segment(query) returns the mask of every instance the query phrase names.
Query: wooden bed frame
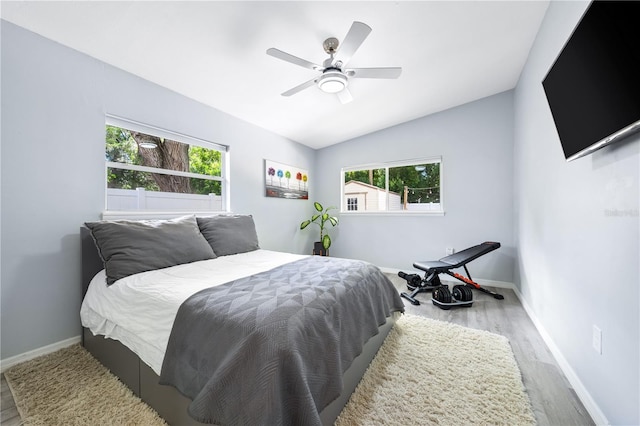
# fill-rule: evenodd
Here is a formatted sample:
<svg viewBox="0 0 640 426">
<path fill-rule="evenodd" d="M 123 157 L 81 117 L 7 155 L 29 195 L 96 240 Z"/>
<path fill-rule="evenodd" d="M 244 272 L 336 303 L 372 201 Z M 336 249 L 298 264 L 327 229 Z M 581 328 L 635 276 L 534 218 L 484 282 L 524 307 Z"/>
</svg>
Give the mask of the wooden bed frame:
<svg viewBox="0 0 640 426">
<path fill-rule="evenodd" d="M 83 327 L 82 334 L 82 344 L 88 351 L 115 375 L 139 397 L 158 412 L 161 417 L 171 425 L 202 425 L 187 414 L 187 407 L 191 401 L 172 387 L 158 384 L 159 376 L 132 351 L 120 342 L 100 335 L 94 336 L 90 330 Z M 346 404 L 387 335 L 393 326 L 398 315 L 394 314 L 387 318 L 386 323 L 379 327 L 379 333 L 371 338 L 365 345 L 362 352 L 345 372 L 343 376 L 343 390 L 339 397 L 327 406 L 320 414 L 323 425 L 332 425 Z M 104 266 L 88 228 L 81 226 L 82 266 L 82 298 L 86 294 L 90 281 Z"/>
</svg>

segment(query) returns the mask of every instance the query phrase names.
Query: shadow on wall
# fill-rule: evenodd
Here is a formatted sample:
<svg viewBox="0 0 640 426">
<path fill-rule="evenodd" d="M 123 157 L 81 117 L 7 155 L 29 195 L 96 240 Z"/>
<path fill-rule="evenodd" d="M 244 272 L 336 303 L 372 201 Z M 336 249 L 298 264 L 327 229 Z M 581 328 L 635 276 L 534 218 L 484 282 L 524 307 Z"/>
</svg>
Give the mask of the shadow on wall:
<svg viewBox="0 0 640 426">
<path fill-rule="evenodd" d="M 640 152 L 640 134 L 636 134 L 610 145 L 604 147 L 592 153 L 590 156 L 592 160 L 592 170 L 597 170 L 632 157 L 637 157 Z M 580 161 L 579 159 L 575 161 Z"/>
</svg>

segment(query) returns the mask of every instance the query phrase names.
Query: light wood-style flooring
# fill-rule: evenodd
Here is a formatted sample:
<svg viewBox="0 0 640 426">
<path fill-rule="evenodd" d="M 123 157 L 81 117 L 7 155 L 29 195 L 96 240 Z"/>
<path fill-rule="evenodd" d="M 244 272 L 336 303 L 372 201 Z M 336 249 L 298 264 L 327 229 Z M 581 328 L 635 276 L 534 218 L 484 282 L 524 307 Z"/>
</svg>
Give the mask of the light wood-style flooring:
<svg viewBox="0 0 640 426">
<path fill-rule="evenodd" d="M 0 386 L 0 397 L 1 401 L 0 412 L 0 425 L 7 426 L 16 426 L 21 425 L 21 419 L 5 378 L 4 374 L 2 374 Z"/>
<path fill-rule="evenodd" d="M 504 300 L 498 300 L 487 294 L 473 289 L 473 306 L 465 308 L 453 308 L 449 310 L 443 310 L 431 304 L 431 292 L 420 292 L 416 298 L 422 303 L 417 306 L 412 305 L 409 301 L 403 298 L 406 313 L 449 322 L 502 335 L 508 338 L 521 372 L 524 384 L 531 402 L 538 425 L 560 425 L 564 426 L 577 425 L 595 425 L 593 421 L 562 372 L 532 321 L 526 313 L 520 301 L 512 290 L 487 287 L 487 289 L 503 295 Z M 400 292 L 407 292 L 406 281 L 393 274 L 386 274 Z M 451 290 L 457 282 L 448 283 Z"/>
<path fill-rule="evenodd" d="M 561 371 L 537 330 L 512 290 L 488 288 L 503 295 L 505 299 L 499 300 L 475 290 L 473 307 L 442 310 L 430 303 L 431 293 L 420 293 L 417 298 L 421 301 L 421 305 L 414 306 L 404 299 L 407 313 L 454 323 L 472 328 L 485 330 L 506 336 L 509 340 L 522 374 L 524 384 L 532 404 L 538 425 L 595 425 L 592 420 Z M 3 374 L 1 384 L 1 411 L 0 424 L 7 426 L 21 425 L 21 420 Z M 394 275 L 387 274 L 395 284 L 399 291 L 406 291 L 405 281 Z"/>
</svg>

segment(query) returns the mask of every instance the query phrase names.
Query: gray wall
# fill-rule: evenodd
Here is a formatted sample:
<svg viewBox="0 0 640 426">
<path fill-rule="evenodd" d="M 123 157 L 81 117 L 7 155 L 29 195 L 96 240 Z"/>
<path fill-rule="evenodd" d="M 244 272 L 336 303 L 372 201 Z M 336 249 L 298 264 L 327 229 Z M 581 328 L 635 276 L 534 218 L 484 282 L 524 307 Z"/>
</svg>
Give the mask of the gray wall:
<svg viewBox="0 0 640 426">
<path fill-rule="evenodd" d="M 524 300 L 609 422 L 613 424 L 640 424 L 639 406 L 640 348 L 639 208 L 640 134 L 570 163 L 565 162 L 541 82 L 587 6 L 586 2 L 554 2 L 549 8 L 515 92 L 515 222 L 518 254 L 516 272 Z M 602 355 L 592 350 L 592 327 L 595 323 L 602 331 Z"/>
<path fill-rule="evenodd" d="M 640 135 L 571 163 L 565 162 L 540 82 L 586 7 L 586 2 L 552 2 L 516 91 L 503 93 L 315 152 L 2 21 L 2 56 L 1 259 L 2 359 L 79 334 L 80 270 L 78 227 L 84 221 L 98 219 L 104 206 L 104 113 L 109 112 L 231 146 L 232 211 L 255 215 L 262 248 L 300 252 L 307 251 L 311 233 L 297 231 L 297 224 L 312 211 L 308 202 L 264 198 L 262 176 L 264 158 L 308 168 L 313 179 L 323 180 L 311 189 L 310 197 L 328 204 L 340 205 L 339 171 L 342 166 L 443 155 L 446 216 L 342 216 L 340 227 L 333 229 L 332 255 L 364 259 L 386 267 L 409 270 L 412 261 L 443 257 L 446 246 L 459 249 L 486 240 L 499 240 L 504 247 L 470 264 L 473 277 L 517 283 L 526 304 L 605 417 L 613 424 L 639 424 L 640 294 L 640 226 L 639 209 Z M 603 355 L 591 350 L 592 325 L 603 330 Z"/>
<path fill-rule="evenodd" d="M 339 227 L 330 231 L 334 241 L 331 248 L 332 255 L 363 259 L 384 267 L 410 271 L 414 261 L 438 259 L 445 256 L 447 246 L 460 250 L 485 241 L 501 241 L 502 248 L 473 262 L 469 267 L 473 278 L 513 282 L 514 244 L 512 215 L 513 207 L 512 168 L 513 146 L 512 92 L 505 92 L 487 98 L 373 133 L 318 151 L 316 169 L 322 180 L 317 199 L 325 205 L 340 205 L 340 169 L 345 166 L 436 156 L 442 156 L 443 176 L 444 216 L 360 215 L 341 214 Z"/>
<path fill-rule="evenodd" d="M 235 213 L 253 213 L 262 248 L 295 252 L 310 251 L 310 243 L 297 229 L 298 223 L 311 212 L 312 207 L 309 201 L 264 198 L 263 161 L 268 159 L 305 168 L 314 174 L 314 151 L 172 92 L 25 30 L 2 20 L 2 78 L 1 237 L 1 359 L 79 335 L 80 279 L 79 227 L 85 221 L 99 219 L 104 207 L 105 192 L 104 152 L 105 112 L 231 146 L 231 208 Z"/>
</svg>

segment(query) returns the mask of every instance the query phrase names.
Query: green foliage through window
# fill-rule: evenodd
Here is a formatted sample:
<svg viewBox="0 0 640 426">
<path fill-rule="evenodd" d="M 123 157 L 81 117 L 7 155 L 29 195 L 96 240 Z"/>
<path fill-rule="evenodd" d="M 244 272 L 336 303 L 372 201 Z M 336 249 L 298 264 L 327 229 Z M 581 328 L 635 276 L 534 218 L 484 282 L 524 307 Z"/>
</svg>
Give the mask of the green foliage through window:
<svg viewBox="0 0 640 426">
<path fill-rule="evenodd" d="M 144 166 L 158 169 L 184 171 L 206 176 L 221 177 L 222 155 L 220 151 L 199 146 L 186 144 L 113 126 L 106 125 L 106 160 L 110 162 L 138 166 Z M 221 195 L 221 181 L 195 177 L 187 177 L 161 173 L 157 173 L 114 167 L 107 167 L 107 188 L 128 189 L 144 188 L 149 191 L 176 192 L 207 195 L 212 194 Z M 153 142 L 157 148 L 145 148 L 143 142 Z"/>
<path fill-rule="evenodd" d="M 386 173 L 385 169 L 370 169 L 366 170 L 361 170 L 349 171 L 345 172 L 345 183 L 351 181 L 355 181 L 360 182 L 378 187 L 378 188 L 385 189 L 386 182 Z"/>
<path fill-rule="evenodd" d="M 407 203 L 440 203 L 440 163 L 427 163 L 407 166 L 393 167 L 389 167 L 389 190 L 401 194 L 401 202 L 405 204 L 405 194 Z"/>
<path fill-rule="evenodd" d="M 106 161 L 130 164 L 140 164 L 137 153 L 137 145 L 135 141 L 128 130 L 110 126 L 106 126 Z M 159 189 L 157 185 L 148 175 L 140 171 L 123 169 L 107 168 L 107 188 L 134 189 L 141 187 L 149 190 L 158 191 Z"/>
<path fill-rule="evenodd" d="M 221 154 L 219 151 L 196 146 L 190 146 L 189 153 L 190 171 L 198 174 L 214 176 L 221 176 Z M 191 186 L 195 193 L 200 194 L 206 194 L 213 193 L 219 195 L 221 194 L 221 182 L 217 181 L 191 178 Z"/>
<path fill-rule="evenodd" d="M 414 163 L 401 162 L 375 165 L 360 169 L 343 170 L 344 178 L 344 188 L 342 207 L 342 211 L 397 211 L 401 210 L 424 211 L 442 211 L 441 200 L 441 160 L 436 158 L 431 160 L 418 160 Z"/>
</svg>

